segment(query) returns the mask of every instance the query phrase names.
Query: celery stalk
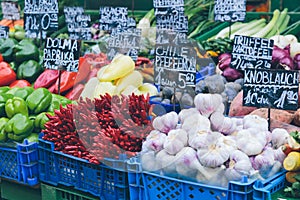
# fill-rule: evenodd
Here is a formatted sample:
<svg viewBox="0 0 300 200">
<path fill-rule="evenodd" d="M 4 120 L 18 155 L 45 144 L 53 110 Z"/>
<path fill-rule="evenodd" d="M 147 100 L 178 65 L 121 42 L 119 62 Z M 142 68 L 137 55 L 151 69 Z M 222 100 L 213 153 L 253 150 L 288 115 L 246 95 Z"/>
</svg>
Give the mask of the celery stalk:
<svg viewBox="0 0 300 200">
<path fill-rule="evenodd" d="M 287 13 L 288 9 L 286 7 L 280 14 L 278 19 L 274 25 L 274 26 L 271 30 L 265 37 L 268 38 L 273 37 L 271 36 L 276 35 L 280 33 L 280 27 L 282 26 L 286 19 L 287 15 Z"/>
<path fill-rule="evenodd" d="M 230 39 L 233 39 L 235 35 L 239 35 L 250 36 L 255 33 L 259 31 L 260 29 L 266 25 L 266 19 L 262 18 L 264 19 L 254 20 L 253 20 L 247 23 L 247 27 L 246 25 L 245 27 L 240 29 L 233 34 L 232 34 Z"/>
<path fill-rule="evenodd" d="M 232 34 L 238 30 L 246 26 L 247 24 L 248 23 L 235 22 L 231 27 L 231 34 Z M 222 38 L 229 37 L 229 27 L 227 27 L 225 28 L 218 33 L 214 38 Z"/>
<path fill-rule="evenodd" d="M 255 34 L 254 33 L 253 37 L 258 37 L 262 38 L 266 37 L 269 33 L 274 27 L 277 22 L 278 19 L 280 15 L 280 12 L 277 8 L 276 10 L 274 10 L 272 19 L 269 22 L 265 27 Z"/>
</svg>

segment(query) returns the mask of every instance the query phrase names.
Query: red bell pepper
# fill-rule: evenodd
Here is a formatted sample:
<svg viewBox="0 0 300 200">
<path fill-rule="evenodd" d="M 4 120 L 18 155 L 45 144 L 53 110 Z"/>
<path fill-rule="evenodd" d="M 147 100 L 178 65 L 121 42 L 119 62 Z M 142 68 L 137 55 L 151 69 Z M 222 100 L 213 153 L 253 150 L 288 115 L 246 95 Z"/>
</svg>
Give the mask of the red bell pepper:
<svg viewBox="0 0 300 200">
<path fill-rule="evenodd" d="M 60 93 L 62 93 L 70 89 L 74 86 L 77 75 L 77 72 L 75 72 L 63 71 L 61 74 L 60 91 Z M 59 79 L 57 79 L 55 85 L 54 92 L 57 93 L 58 93 Z"/>
<path fill-rule="evenodd" d="M 84 85 L 82 84 L 78 84 L 70 90 L 65 96 L 67 98 L 71 100 L 78 100 L 84 88 Z"/>
<path fill-rule="evenodd" d="M 17 87 L 22 88 L 27 86 L 31 86 L 30 82 L 29 82 L 26 80 L 22 80 L 24 79 L 20 80 L 17 80 L 11 83 L 9 86 L 11 88 Z"/>
<path fill-rule="evenodd" d="M 9 85 L 16 80 L 16 73 L 14 71 L 7 62 L 2 61 L 1 63 L 0 61 L 0 86 L 5 86 Z"/>
<path fill-rule="evenodd" d="M 48 88 L 55 83 L 58 78 L 59 74 L 59 71 L 57 70 L 53 70 L 47 69 L 42 73 L 41 73 L 39 77 L 37 79 L 34 84 L 34 88 L 37 89 L 35 88 L 45 87 L 43 88 Z"/>
<path fill-rule="evenodd" d="M 82 57 L 80 57 L 79 60 L 78 73 L 77 71 L 76 83 L 79 83 L 85 80 L 88 76 L 88 75 L 90 72 L 92 68 L 92 66 L 90 62 L 90 59 Z"/>
</svg>

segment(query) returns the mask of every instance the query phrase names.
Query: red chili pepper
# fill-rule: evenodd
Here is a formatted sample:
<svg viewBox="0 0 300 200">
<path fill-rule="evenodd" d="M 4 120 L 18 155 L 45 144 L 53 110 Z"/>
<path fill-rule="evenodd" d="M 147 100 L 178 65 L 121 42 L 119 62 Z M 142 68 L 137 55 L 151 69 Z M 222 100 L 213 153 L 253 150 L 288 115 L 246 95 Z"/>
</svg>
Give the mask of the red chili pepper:
<svg viewBox="0 0 300 200">
<path fill-rule="evenodd" d="M 82 84 L 77 84 L 76 86 L 71 89 L 72 90 L 68 92 L 65 96 L 67 98 L 71 100 L 78 100 L 84 88 L 84 85 Z"/>
<path fill-rule="evenodd" d="M 16 73 L 14 71 L 7 62 L 2 61 L 1 63 L 0 61 L 0 86 L 5 86 L 9 85 L 16 80 Z"/>
<path fill-rule="evenodd" d="M 27 86 L 31 86 L 31 84 L 26 80 L 17 80 L 13 82 L 8 86 L 11 88 L 17 87 L 22 88 Z"/>
<path fill-rule="evenodd" d="M 58 70 L 54 70 L 46 69 L 37 79 L 34 84 L 34 88 L 37 89 L 35 88 L 45 87 L 43 88 L 48 88 L 55 83 L 58 78 L 59 74 L 59 72 Z"/>
<path fill-rule="evenodd" d="M 2 54 L 0 54 L 0 62 L 4 61 Z"/>
</svg>

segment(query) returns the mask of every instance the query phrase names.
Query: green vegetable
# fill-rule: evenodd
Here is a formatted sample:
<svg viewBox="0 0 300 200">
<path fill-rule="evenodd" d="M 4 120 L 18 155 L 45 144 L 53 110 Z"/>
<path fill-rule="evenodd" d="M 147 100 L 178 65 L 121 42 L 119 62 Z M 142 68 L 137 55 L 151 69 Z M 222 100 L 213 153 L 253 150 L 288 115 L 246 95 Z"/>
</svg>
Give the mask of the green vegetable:
<svg viewBox="0 0 300 200">
<path fill-rule="evenodd" d="M 17 88 L 19 89 L 15 91 L 14 96 L 20 97 L 21 98 L 25 100 L 26 100 L 26 99 L 34 90 L 34 88 L 32 87 L 27 86 L 22 88 Z"/>
<path fill-rule="evenodd" d="M 8 63 L 13 61 L 14 59 L 14 55 L 13 57 L 14 53 L 13 50 L 14 46 L 18 43 L 17 40 L 16 40 L 12 38 L 6 38 L 8 39 L 3 39 L 5 40 L 1 43 L 0 48 L 0 52 L 2 55 L 5 61 L 8 62 Z"/>
<path fill-rule="evenodd" d="M 39 114 L 35 117 L 34 124 L 34 129 L 36 132 L 40 132 L 42 129 L 46 129 L 45 128 L 44 124 L 49 121 L 49 119 L 46 115 L 46 112 L 43 112 Z"/>
<path fill-rule="evenodd" d="M 20 79 L 24 79 L 30 82 L 30 83 L 34 82 L 43 71 L 43 69 L 42 67 L 37 61 L 33 60 L 27 60 L 29 61 L 24 61 L 24 62 L 20 64 L 17 70 L 17 78 Z"/>
<path fill-rule="evenodd" d="M 16 44 L 14 48 L 15 54 L 15 62 L 19 64 L 20 64 L 25 61 L 32 60 L 39 61 L 39 50 L 36 45 L 31 41 L 33 40 L 27 39 L 23 39 L 17 45 Z"/>
<path fill-rule="evenodd" d="M 38 133 L 31 133 L 30 135 L 25 138 L 25 140 L 26 138 L 28 142 L 38 142 L 39 137 Z"/>
<path fill-rule="evenodd" d="M 7 116 L 5 110 L 5 105 L 8 100 L 8 99 L 12 99 L 13 97 L 13 95 L 4 93 L 0 93 L 0 117 L 5 117 Z"/>
<path fill-rule="evenodd" d="M 49 107 L 52 100 L 52 96 L 50 92 L 45 88 L 39 88 L 34 91 L 27 97 L 26 102 L 31 113 L 36 114 L 38 114 L 42 112 L 47 110 L 48 106 Z"/>
<path fill-rule="evenodd" d="M 10 90 L 10 87 L 8 86 L 3 86 L 1 87 L 0 88 L 0 94 L 5 93 Z"/>
<path fill-rule="evenodd" d="M 58 110 L 60 107 L 61 104 L 64 108 L 67 104 L 71 104 L 72 102 L 71 100 L 63 96 L 55 94 L 52 94 L 52 101 L 47 111 L 48 112 L 54 113 L 53 112 L 55 111 L 53 110 Z"/>
<path fill-rule="evenodd" d="M 7 140 L 7 134 L 4 130 L 5 126 L 9 120 L 8 118 L 7 118 L 4 117 L 0 118 L 0 141 L 3 142 Z"/>
<path fill-rule="evenodd" d="M 25 100 L 19 97 L 13 97 L 12 99 L 8 99 L 6 102 L 5 107 L 5 111 L 8 118 L 11 118 L 15 115 L 19 113 L 24 114 L 22 115 L 28 116 L 28 109 Z"/>
<path fill-rule="evenodd" d="M 272 28 L 267 35 L 263 36 L 267 38 L 273 37 L 272 36 L 277 34 L 278 35 L 281 31 L 279 30 L 287 27 L 286 20 L 288 24 L 289 18 L 289 17 L 287 18 L 288 15 L 287 14 L 288 9 L 286 7 L 282 12 L 281 11 L 277 21 L 276 22 Z M 285 27 L 282 26 L 285 24 Z M 274 19 L 274 16 L 273 17 Z"/>
<path fill-rule="evenodd" d="M 15 115 L 10 119 L 5 126 L 5 131 L 7 134 L 9 139 L 20 142 L 21 141 L 25 138 L 32 132 L 33 128 L 33 123 L 27 116 L 20 113 L 19 113 Z"/>
<path fill-rule="evenodd" d="M 12 88 L 5 93 L 8 94 L 14 95 L 15 93 L 19 88 L 17 87 L 13 87 L 15 88 Z"/>
<path fill-rule="evenodd" d="M 296 142 L 300 144 L 300 133 L 298 131 L 294 131 L 289 134 L 294 138 Z"/>
</svg>

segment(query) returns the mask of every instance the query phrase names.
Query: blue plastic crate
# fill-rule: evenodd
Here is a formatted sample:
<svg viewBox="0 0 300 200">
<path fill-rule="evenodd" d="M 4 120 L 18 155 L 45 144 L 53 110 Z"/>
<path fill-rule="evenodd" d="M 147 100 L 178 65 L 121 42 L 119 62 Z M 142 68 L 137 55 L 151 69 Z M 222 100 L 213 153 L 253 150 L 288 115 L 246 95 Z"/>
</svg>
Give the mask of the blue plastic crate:
<svg viewBox="0 0 300 200">
<path fill-rule="evenodd" d="M 272 177 L 272 179 L 270 181 L 266 182 L 258 181 L 254 184 L 253 189 L 254 187 L 253 198 L 255 200 L 272 200 L 271 195 L 276 192 L 284 188 L 285 186 L 285 180 L 286 180 L 285 176 L 285 172 L 283 173 L 277 174 L 276 176 Z"/>
<path fill-rule="evenodd" d="M 22 184 L 33 186 L 39 183 L 38 160 L 38 144 L 35 142 L 29 142 L 25 139 L 24 143 L 17 143 L 12 145 L 8 143 L 2 143 L 0 146 L 0 172 L 1 178 L 5 178 L 9 180 L 13 180 L 18 182 Z"/>
<path fill-rule="evenodd" d="M 67 186 L 74 186 L 75 189 L 85 192 L 87 192 L 102 199 L 117 200 L 124 200 L 129 199 L 129 195 L 128 176 L 126 168 L 127 167 L 125 158 L 121 156 L 119 160 L 109 159 L 104 160 L 106 165 L 103 164 L 97 165 L 89 163 L 87 160 L 62 153 L 58 151 L 54 151 L 54 144 L 51 142 L 43 140 L 41 134 L 39 138 L 38 153 L 39 151 L 39 161 L 40 181 L 56 186 L 60 184 Z"/>
<path fill-rule="evenodd" d="M 253 195 L 254 189 L 253 187 L 257 180 L 250 180 L 245 177 L 242 181 L 230 181 L 227 188 L 218 187 L 174 178 L 165 176 L 159 174 L 142 171 L 140 163 L 135 159 L 130 159 L 128 162 L 128 174 L 130 197 L 131 200 L 164 200 L 168 199 L 173 200 L 196 200 L 200 199 L 211 200 L 253 200 Z M 261 182 L 266 185 L 281 176 L 286 172 L 279 172 L 274 176 Z"/>
</svg>

